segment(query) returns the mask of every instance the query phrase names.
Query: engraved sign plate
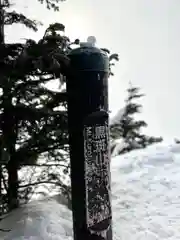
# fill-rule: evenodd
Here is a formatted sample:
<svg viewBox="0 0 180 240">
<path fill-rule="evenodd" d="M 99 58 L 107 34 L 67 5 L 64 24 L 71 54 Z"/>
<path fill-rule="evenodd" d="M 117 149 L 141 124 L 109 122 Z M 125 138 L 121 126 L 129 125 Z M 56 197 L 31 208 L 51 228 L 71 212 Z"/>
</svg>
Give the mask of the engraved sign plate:
<svg viewBox="0 0 180 240">
<path fill-rule="evenodd" d="M 89 116 L 84 126 L 84 143 L 85 165 L 85 171 L 86 193 L 86 207 L 87 227 L 95 230 L 101 228 L 101 230 L 105 229 L 109 226 L 108 221 L 111 217 L 111 210 L 110 187 L 110 163 L 109 140 L 108 115 L 106 112 L 102 112 L 100 111 Z"/>
</svg>

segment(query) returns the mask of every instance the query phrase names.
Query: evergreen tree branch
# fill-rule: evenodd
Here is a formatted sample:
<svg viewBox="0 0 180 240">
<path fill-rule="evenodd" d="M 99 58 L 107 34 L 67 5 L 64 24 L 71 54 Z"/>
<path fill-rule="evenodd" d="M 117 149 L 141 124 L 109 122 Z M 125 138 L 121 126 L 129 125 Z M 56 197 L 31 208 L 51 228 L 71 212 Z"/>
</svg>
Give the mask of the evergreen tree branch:
<svg viewBox="0 0 180 240">
<path fill-rule="evenodd" d="M 46 4 L 47 9 L 50 9 L 48 10 L 53 9 L 55 11 L 59 11 L 59 7 L 58 3 L 61 2 L 66 1 L 64 0 L 37 0 L 42 4 Z"/>
<path fill-rule="evenodd" d="M 32 31 L 36 31 L 38 30 L 37 26 L 40 25 L 41 25 L 43 24 L 34 20 L 32 20 L 28 18 L 24 15 L 22 13 L 18 13 L 14 11 L 11 12 L 5 12 L 4 20 L 4 24 L 7 25 L 18 24 L 22 24 L 26 26 L 28 28 L 34 30 Z"/>
</svg>

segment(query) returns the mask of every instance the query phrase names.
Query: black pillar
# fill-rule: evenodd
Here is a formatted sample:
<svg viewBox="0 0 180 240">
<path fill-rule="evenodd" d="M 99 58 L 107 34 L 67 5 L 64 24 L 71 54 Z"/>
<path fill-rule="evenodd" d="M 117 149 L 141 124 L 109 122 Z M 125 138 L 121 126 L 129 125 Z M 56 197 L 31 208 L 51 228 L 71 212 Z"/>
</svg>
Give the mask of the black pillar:
<svg viewBox="0 0 180 240">
<path fill-rule="evenodd" d="M 112 220 L 110 186 L 110 153 L 109 149 L 108 104 L 108 88 L 109 62 L 107 54 L 96 47 L 81 47 L 71 51 L 69 55 L 70 63 L 67 82 L 68 104 L 69 138 L 70 149 L 71 167 L 72 204 L 73 218 L 74 240 L 112 240 Z"/>
</svg>

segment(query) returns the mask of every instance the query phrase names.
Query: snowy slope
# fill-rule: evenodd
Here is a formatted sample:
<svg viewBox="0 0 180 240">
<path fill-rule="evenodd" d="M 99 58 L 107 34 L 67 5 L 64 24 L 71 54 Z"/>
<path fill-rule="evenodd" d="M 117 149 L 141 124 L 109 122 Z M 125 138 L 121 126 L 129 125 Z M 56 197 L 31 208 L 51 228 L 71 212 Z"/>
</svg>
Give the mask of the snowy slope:
<svg viewBox="0 0 180 240">
<path fill-rule="evenodd" d="M 173 240 L 180 239 L 180 145 L 166 146 L 156 145 L 149 147 L 146 151 L 139 150 L 113 159 L 111 168 L 112 172 L 112 192 L 113 210 L 114 232 L 114 240 L 169 240 Z M 0 233 L 0 239 L 7 240 L 72 240 L 72 231 L 71 212 L 65 206 L 61 205 L 53 199 L 30 203 L 26 208 L 22 208 L 10 214 L 10 216 L 0 223 L 0 228 L 13 229 L 8 233 Z"/>
<path fill-rule="evenodd" d="M 72 233 L 71 212 L 67 210 L 65 206 L 59 204 L 54 200 L 45 200 L 47 201 L 42 201 L 31 203 L 28 207 L 17 210 L 7 218 L 6 219 L 2 225 L 1 223 L 1 228 L 12 229 L 9 233 L 3 233 L 0 235 L 0 239 L 7 240 L 67 240 L 71 239 Z"/>
</svg>

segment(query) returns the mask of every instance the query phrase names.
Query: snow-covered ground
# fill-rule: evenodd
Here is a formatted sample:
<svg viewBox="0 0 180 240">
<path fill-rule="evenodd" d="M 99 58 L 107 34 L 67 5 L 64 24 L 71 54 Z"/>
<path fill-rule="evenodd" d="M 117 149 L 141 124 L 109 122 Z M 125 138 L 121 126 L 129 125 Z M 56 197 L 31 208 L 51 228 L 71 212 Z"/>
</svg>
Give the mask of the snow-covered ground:
<svg viewBox="0 0 180 240">
<path fill-rule="evenodd" d="M 113 158 L 111 162 L 112 180 L 112 193 L 114 240 L 173 240 L 180 239 L 180 145 L 165 146 L 161 145 L 156 145 L 142 151 L 135 151 L 120 157 Z M 71 212 L 65 205 L 60 205 L 56 199 L 51 198 L 45 200 L 33 202 L 26 207 L 17 210 L 12 213 L 4 220 L 0 222 L 0 228 L 11 229 L 10 233 L 0 233 L 0 239 L 7 240 L 72 240 L 72 223 Z"/>
</svg>

